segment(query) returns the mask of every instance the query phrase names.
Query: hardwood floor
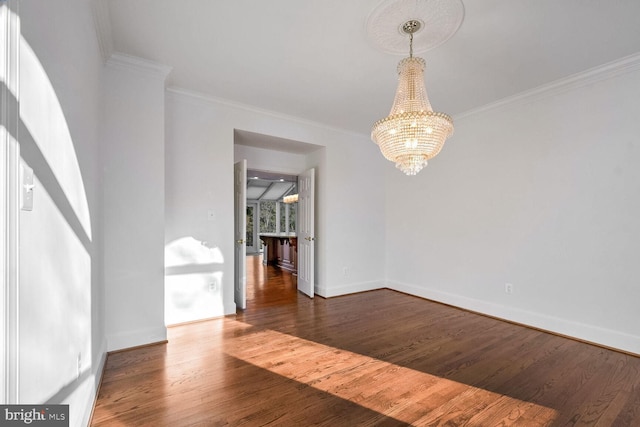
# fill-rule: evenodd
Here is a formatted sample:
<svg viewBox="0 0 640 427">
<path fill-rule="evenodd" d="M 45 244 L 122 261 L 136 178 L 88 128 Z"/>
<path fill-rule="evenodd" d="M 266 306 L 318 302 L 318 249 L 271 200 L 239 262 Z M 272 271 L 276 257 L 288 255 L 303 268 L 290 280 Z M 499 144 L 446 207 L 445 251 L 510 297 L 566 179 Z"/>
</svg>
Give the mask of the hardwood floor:
<svg viewBox="0 0 640 427">
<path fill-rule="evenodd" d="M 316 298 L 312 300 L 296 292 L 294 278 L 271 267 L 263 271 L 258 257 L 249 257 L 248 309 L 234 316 L 169 328 L 169 343 L 109 355 L 92 422 L 93 426 L 306 426 L 311 425 L 344 426 L 640 426 L 640 358 L 551 335 L 388 290 L 381 290 L 329 299 Z"/>
<path fill-rule="evenodd" d="M 252 310 L 271 306 L 295 303 L 297 299 L 297 287 L 296 276 L 280 269 L 272 266 L 265 267 L 262 263 L 262 256 L 247 256 L 246 270 L 247 274 L 247 295 L 248 309 Z"/>
</svg>

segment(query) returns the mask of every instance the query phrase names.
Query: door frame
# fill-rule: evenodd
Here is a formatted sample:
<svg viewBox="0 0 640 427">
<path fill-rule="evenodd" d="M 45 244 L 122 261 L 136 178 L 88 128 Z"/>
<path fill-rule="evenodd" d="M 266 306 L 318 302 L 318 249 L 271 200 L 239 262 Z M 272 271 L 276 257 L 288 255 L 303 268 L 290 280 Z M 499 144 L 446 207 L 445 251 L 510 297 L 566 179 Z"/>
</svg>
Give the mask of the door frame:
<svg viewBox="0 0 640 427">
<path fill-rule="evenodd" d="M 294 175 L 299 177 L 302 174 L 307 171 L 306 169 L 296 173 L 289 170 L 282 170 L 270 168 L 266 169 L 260 168 L 256 168 L 264 172 L 282 173 L 288 175 Z M 318 197 L 318 185 L 317 181 L 315 187 L 314 208 L 314 217 L 318 207 L 317 203 Z M 298 230 L 300 219 L 299 210 L 298 206 L 296 214 L 296 234 L 298 234 Z M 258 236 L 258 244 L 260 244 L 259 235 L 259 219 L 258 221 L 254 220 L 254 227 L 256 227 Z M 317 266 L 317 255 L 314 250 L 314 256 L 313 260 L 314 264 L 314 271 Z M 245 296 L 246 294 L 246 262 L 245 267 L 244 275 L 245 279 L 244 288 Z M 237 273 L 234 269 L 234 287 L 236 280 Z M 315 289 L 315 271 L 313 279 Z M 259 202 L 257 214 L 259 218 Z M 253 203 L 254 201 L 247 202 L 247 207 L 249 203 Z M 317 176 L 314 172 L 315 178 L 317 180 Z M 235 184 L 235 173 L 234 175 L 234 186 Z M 249 169 L 249 165 L 247 163 L 247 169 Z M 316 170 L 316 167 L 311 168 Z M 234 296 L 235 294 L 235 287 L 234 289 Z M 317 222 L 317 219 L 314 221 Z M 254 240 L 255 243 L 255 237 Z M 235 254 L 235 248 L 234 251 Z"/>
<path fill-rule="evenodd" d="M 18 314 L 19 266 L 18 252 L 19 206 L 20 183 L 19 179 L 20 159 L 20 149 L 18 140 L 19 118 L 19 101 L 18 91 L 20 31 L 18 0 L 7 0 L 0 3 L 0 63 L 5 66 L 0 72 L 3 77 L 0 87 L 0 225 L 0 307 L 2 311 L 0 318 L 0 373 L 4 380 L 0 392 L 0 403 L 17 403 L 19 398 L 18 388 L 19 380 L 19 318 Z"/>
</svg>

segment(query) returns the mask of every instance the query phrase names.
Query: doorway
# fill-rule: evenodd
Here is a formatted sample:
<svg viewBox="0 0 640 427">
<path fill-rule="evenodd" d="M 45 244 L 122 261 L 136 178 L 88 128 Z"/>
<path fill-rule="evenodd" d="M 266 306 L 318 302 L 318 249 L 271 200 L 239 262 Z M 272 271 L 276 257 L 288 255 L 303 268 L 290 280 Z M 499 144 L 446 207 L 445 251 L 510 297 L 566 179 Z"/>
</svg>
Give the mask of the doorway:
<svg viewBox="0 0 640 427">
<path fill-rule="evenodd" d="M 299 181 L 298 176 L 248 169 L 245 180 L 235 180 L 237 184 L 247 186 L 242 193 L 237 187 L 235 191 L 236 197 L 243 193 L 245 197 L 244 217 L 236 215 L 236 235 L 243 234 L 244 239 L 237 239 L 236 244 L 244 240 L 245 255 L 237 250 L 236 257 L 247 256 L 241 260 L 236 260 L 235 296 L 237 309 L 245 309 L 247 302 L 253 300 L 251 293 L 255 296 L 258 291 L 263 296 L 273 286 L 276 293 L 281 291 L 280 286 L 284 283 L 295 283 L 298 290 L 310 297 L 314 298 L 313 266 L 314 262 L 313 211 L 313 190 L 310 195 L 308 175 L 313 169 L 303 173 L 304 180 Z M 298 191 L 300 183 L 304 183 L 302 204 L 304 215 L 299 220 Z M 272 267 L 281 272 L 275 284 L 268 283 L 273 274 L 266 274 Z M 298 238 L 298 224 L 304 224 L 305 240 L 302 244 Z M 298 286 L 298 266 L 302 266 L 303 278 L 302 287 Z M 258 274 L 258 264 L 264 266 L 262 273 Z M 302 256 L 298 255 L 298 246 L 303 249 Z"/>
<path fill-rule="evenodd" d="M 297 237 L 300 220 L 300 202 L 293 208 L 284 204 L 271 204 L 270 219 L 261 218 L 258 222 L 258 216 L 263 207 L 262 199 L 268 199 L 266 192 L 282 191 L 286 182 L 279 182 L 282 174 L 293 176 L 292 182 L 299 184 L 296 178 L 303 171 L 324 165 L 325 161 L 325 146 L 242 130 L 234 128 L 234 162 L 239 162 L 245 159 L 250 172 L 245 177 L 245 181 L 247 197 L 245 203 L 260 202 L 252 211 L 243 209 L 243 215 L 253 213 L 253 226 L 258 228 L 254 233 L 253 238 L 245 236 L 245 232 L 235 240 L 248 240 L 253 245 L 242 245 L 248 253 L 258 245 L 261 245 L 260 233 L 266 232 L 277 233 L 292 233 L 294 242 L 290 241 L 294 246 L 300 247 L 300 241 Z M 279 179 L 259 189 L 253 189 L 252 180 L 261 176 L 253 174 L 258 171 Z M 315 237 L 312 233 L 304 236 L 311 245 L 305 247 L 306 260 L 315 263 Z M 306 294 L 313 298 L 315 287 L 315 274 L 313 269 L 307 269 L 308 287 Z M 314 212 L 313 204 L 306 204 L 311 208 L 307 211 L 312 215 L 306 223 L 314 224 L 313 216 Z M 246 281 L 246 274 L 243 274 L 233 280 L 241 279 Z M 251 261 L 243 257 L 241 264 Z M 299 259 L 296 251 L 294 258 L 298 263 Z M 256 195 L 249 195 L 254 191 L 259 193 Z M 251 225 L 243 222 L 242 226 Z M 264 255 L 264 244 L 261 249 Z M 267 231 L 267 223 L 271 228 Z M 252 228 L 248 226 L 247 233 Z M 269 207 L 265 201 L 265 208 Z"/>
<path fill-rule="evenodd" d="M 294 245 L 296 233 L 296 204 L 289 200 L 292 196 L 297 193 L 298 177 L 294 175 L 262 171 L 247 169 L 246 192 L 247 204 L 246 228 L 247 236 L 246 240 L 247 298 L 251 304 L 252 287 L 256 286 L 254 295 L 261 295 L 261 299 L 273 288 L 272 292 L 280 292 L 279 288 L 284 282 L 295 284 L 296 278 L 297 255 Z"/>
</svg>

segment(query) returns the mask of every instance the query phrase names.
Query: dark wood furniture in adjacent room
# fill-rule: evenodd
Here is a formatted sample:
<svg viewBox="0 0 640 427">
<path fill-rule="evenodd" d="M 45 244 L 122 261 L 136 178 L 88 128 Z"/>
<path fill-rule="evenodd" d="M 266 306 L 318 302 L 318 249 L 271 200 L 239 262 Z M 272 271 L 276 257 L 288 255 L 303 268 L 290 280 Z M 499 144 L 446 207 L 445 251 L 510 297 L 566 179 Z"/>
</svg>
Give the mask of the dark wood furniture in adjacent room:
<svg viewBox="0 0 640 427">
<path fill-rule="evenodd" d="M 265 264 L 273 265 L 293 273 L 297 273 L 297 235 L 289 233 L 262 233 L 258 236 L 265 246 L 263 259 Z"/>
</svg>

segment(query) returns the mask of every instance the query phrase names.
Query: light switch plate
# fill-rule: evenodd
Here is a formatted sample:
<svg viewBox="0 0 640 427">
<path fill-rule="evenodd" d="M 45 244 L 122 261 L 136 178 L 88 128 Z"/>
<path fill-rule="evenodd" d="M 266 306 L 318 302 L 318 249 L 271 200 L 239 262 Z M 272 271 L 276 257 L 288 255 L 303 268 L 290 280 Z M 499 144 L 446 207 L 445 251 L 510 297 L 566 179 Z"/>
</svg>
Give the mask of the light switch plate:
<svg viewBox="0 0 640 427">
<path fill-rule="evenodd" d="M 32 169 L 23 163 L 20 167 L 21 169 L 21 210 L 28 211 L 33 211 L 34 183 L 34 174 Z"/>
</svg>

